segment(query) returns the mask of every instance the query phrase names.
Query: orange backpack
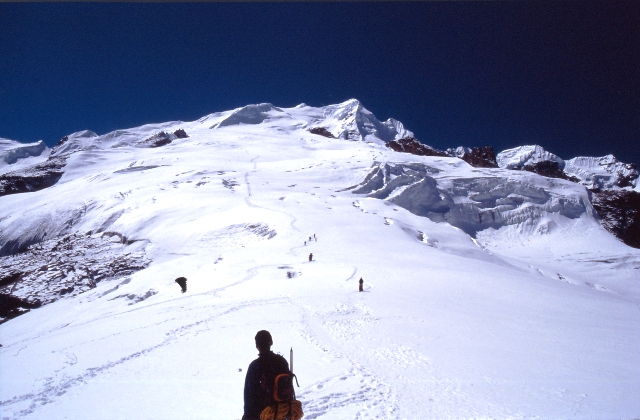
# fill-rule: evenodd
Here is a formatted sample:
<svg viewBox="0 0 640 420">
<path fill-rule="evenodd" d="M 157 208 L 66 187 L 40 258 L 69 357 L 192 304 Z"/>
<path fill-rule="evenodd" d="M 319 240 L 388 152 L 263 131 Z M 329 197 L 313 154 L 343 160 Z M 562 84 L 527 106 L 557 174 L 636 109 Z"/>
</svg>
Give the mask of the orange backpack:
<svg viewBox="0 0 640 420">
<path fill-rule="evenodd" d="M 263 388 L 269 392 L 272 402 L 264 408 L 260 415 L 260 420 L 300 420 L 304 415 L 302 408 L 301 402 L 296 399 L 293 383 L 294 378 L 298 387 L 299 387 L 296 375 L 293 372 L 293 351 L 291 348 L 290 353 L 290 369 L 288 372 L 275 375 L 273 382 L 267 379 L 267 383 L 263 383 Z"/>
<path fill-rule="evenodd" d="M 294 377 L 298 386 L 297 378 L 295 374 L 290 372 L 277 375 L 274 380 L 272 398 L 273 396 L 274 403 L 266 407 L 260 414 L 260 420 L 298 420 L 304 416 L 302 409 L 301 402 L 296 399 L 293 383 Z"/>
</svg>

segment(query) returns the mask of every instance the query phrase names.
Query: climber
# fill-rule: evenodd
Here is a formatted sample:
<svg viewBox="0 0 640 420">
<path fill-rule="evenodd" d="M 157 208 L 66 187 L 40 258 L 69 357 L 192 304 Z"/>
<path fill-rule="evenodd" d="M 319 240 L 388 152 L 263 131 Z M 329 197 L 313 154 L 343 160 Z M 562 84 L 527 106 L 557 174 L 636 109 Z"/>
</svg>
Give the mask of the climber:
<svg viewBox="0 0 640 420">
<path fill-rule="evenodd" d="M 289 373 L 289 365 L 284 357 L 271 351 L 271 347 L 273 344 L 272 338 L 269 332 L 265 330 L 260 330 L 255 337 L 255 342 L 256 348 L 259 352 L 259 357 L 250 363 L 245 379 L 244 396 L 244 414 L 241 420 L 259 420 L 261 412 L 272 402 L 272 395 L 267 391 L 266 382 L 272 381 L 276 374 Z M 265 385 L 261 384 L 265 381 Z"/>
<path fill-rule="evenodd" d="M 183 293 L 185 293 L 187 290 L 187 279 L 184 277 L 180 277 L 176 279 L 175 278 L 175 282 L 179 284 Z"/>
</svg>

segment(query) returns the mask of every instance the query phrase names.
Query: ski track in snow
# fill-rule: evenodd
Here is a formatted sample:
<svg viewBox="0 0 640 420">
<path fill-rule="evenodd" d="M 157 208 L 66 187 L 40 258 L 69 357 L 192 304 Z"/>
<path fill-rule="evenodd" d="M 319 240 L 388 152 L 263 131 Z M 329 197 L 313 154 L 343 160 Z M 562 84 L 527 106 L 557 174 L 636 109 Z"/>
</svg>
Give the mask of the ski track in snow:
<svg viewBox="0 0 640 420">
<path fill-rule="evenodd" d="M 260 157 L 258 156 L 250 160 L 254 166 L 253 170 L 245 173 L 244 177 L 245 179 L 245 184 L 247 185 L 248 195 L 245 199 L 245 201 L 249 207 L 256 208 L 260 208 L 284 214 L 291 218 L 290 226 L 295 230 L 301 233 L 303 232 L 294 225 L 298 219 L 290 213 L 280 210 L 269 207 L 263 206 L 258 205 L 251 202 L 252 193 L 251 190 L 251 185 L 249 181 L 249 173 L 257 171 L 257 164 L 255 161 Z M 295 254 L 292 253 L 292 255 L 297 255 Z"/>
<path fill-rule="evenodd" d="M 370 418 L 393 419 L 398 409 L 396 397 L 388 384 L 376 378 L 374 374 L 352 359 L 343 354 L 322 345 L 316 332 L 315 320 L 303 315 L 302 321 L 306 328 L 301 332 L 302 337 L 316 347 L 326 355 L 334 359 L 345 359 L 351 367 L 345 373 L 318 382 L 305 387 L 306 391 L 300 392 L 300 399 L 304 401 L 305 418 L 314 419 L 327 414 L 330 418 L 333 410 L 352 405 L 358 406 L 355 419 Z M 333 387 L 339 389 L 342 381 L 351 389 L 332 392 Z M 317 393 L 325 394 L 318 397 Z"/>
<path fill-rule="evenodd" d="M 173 329 L 166 333 L 165 339 L 160 343 L 140 350 L 114 361 L 85 369 L 82 374 L 70 377 L 64 374 L 54 377 L 43 378 L 43 384 L 38 391 L 14 397 L 7 400 L 0 401 L 0 407 L 8 408 L 15 404 L 23 402 L 29 402 L 28 407 L 21 409 L 10 416 L 3 416 L 2 420 L 10 420 L 17 419 L 33 413 L 40 407 L 54 402 L 59 397 L 64 395 L 75 387 L 85 384 L 92 379 L 98 378 L 100 374 L 134 359 L 139 358 L 168 345 L 186 335 L 193 334 L 192 330 L 231 313 L 237 312 L 247 308 L 263 305 L 290 304 L 290 300 L 285 298 L 253 301 L 239 304 L 235 304 L 219 313 L 201 320 Z M 252 273 L 246 279 L 253 277 L 256 273 Z M 144 328 L 149 328 L 159 325 L 154 324 Z M 172 301 L 165 304 L 173 304 Z"/>
</svg>

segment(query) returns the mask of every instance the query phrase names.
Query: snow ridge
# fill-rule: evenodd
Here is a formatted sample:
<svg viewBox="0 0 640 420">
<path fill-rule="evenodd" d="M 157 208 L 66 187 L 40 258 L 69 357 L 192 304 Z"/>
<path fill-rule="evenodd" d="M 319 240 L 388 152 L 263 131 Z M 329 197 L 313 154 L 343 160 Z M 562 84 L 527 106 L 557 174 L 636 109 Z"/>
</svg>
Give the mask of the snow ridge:
<svg viewBox="0 0 640 420">
<path fill-rule="evenodd" d="M 565 165 L 564 161 L 559 157 L 547 151 L 543 147 L 536 145 L 527 145 L 505 150 L 497 154 L 496 159 L 499 167 L 507 169 L 522 169 L 526 166 L 530 166 L 542 162 L 556 162 L 562 170 Z"/>
<path fill-rule="evenodd" d="M 388 141 L 413 136 L 413 133 L 405 129 L 402 123 L 394 119 L 390 118 L 384 122 L 381 122 L 356 99 L 351 99 L 340 104 L 327 106 L 323 108 L 322 127 L 327 128 L 335 137 L 348 140 L 356 140 L 369 141 L 381 144 Z"/>
<path fill-rule="evenodd" d="M 4 139 L 0 139 L 0 157 L 6 164 L 10 165 L 16 163 L 18 160 L 41 155 L 48 149 L 42 140 L 34 143 L 26 144 Z"/>
<path fill-rule="evenodd" d="M 571 175 L 579 179 L 581 184 L 592 190 L 610 190 L 628 187 L 640 192 L 640 183 L 638 183 L 638 172 L 634 164 L 629 164 L 618 161 L 612 154 L 601 157 L 577 157 L 565 162 L 564 172 Z"/>
</svg>

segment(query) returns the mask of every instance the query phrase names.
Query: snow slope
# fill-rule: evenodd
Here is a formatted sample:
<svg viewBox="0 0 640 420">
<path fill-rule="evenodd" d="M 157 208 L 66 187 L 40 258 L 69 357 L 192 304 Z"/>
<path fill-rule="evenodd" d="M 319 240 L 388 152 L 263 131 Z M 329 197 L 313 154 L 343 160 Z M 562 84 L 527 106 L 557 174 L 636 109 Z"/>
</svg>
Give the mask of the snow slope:
<svg viewBox="0 0 640 420">
<path fill-rule="evenodd" d="M 73 245 L 38 265 L 42 251 L 0 258 L 1 277 L 17 266 L 29 270 L 64 262 L 65 284 L 85 285 L 61 296 L 52 280 L 46 286 L 61 298 L 0 325 L 0 418 L 5 419 L 240 419 L 245 369 L 256 356 L 253 337 L 260 328 L 272 331 L 275 351 L 286 355 L 293 346 L 305 419 L 569 418 L 634 418 L 640 416 L 640 283 L 640 251 L 624 245 L 599 226 L 581 185 L 524 171 L 472 167 L 457 158 L 418 156 L 393 152 L 383 142 L 408 133 L 396 120 L 381 123 L 355 100 L 327 107 L 278 108 L 266 103 L 213 114 L 196 121 L 148 125 L 98 136 L 75 135 L 52 151 L 68 157 L 64 175 L 53 188 L 0 197 L 0 246 L 8 241 L 46 241 L 69 237 Z M 131 255 L 149 263 L 128 276 L 114 275 L 89 286 L 90 254 L 101 267 Z M 161 131 L 171 133 L 182 128 L 190 136 L 157 148 L 143 147 L 145 140 Z M 21 298 L 39 297 L 43 289 L 23 287 Z M 310 134 L 308 129 L 323 126 L 337 139 Z M 174 278 L 187 277 L 187 293 L 182 294 Z M 365 292 L 358 293 L 358 278 L 364 278 Z M 53 249 L 54 242 L 42 242 L 43 249 Z M 90 245 L 96 248 L 87 253 L 77 250 Z"/>
<path fill-rule="evenodd" d="M 509 169 L 522 169 L 526 166 L 530 165 L 534 165 L 540 162 L 554 162 L 558 163 L 560 169 L 564 168 L 565 164 L 563 160 L 552 153 L 545 150 L 541 146 L 535 145 L 528 145 L 526 146 L 520 146 L 516 148 L 505 150 L 497 154 L 496 159 L 499 167 Z"/>
<path fill-rule="evenodd" d="M 42 162 L 48 158 L 49 154 L 49 150 L 43 141 L 26 144 L 11 140 L 0 138 L 0 175 L 12 171 L 21 169 L 35 165 Z"/>
</svg>

